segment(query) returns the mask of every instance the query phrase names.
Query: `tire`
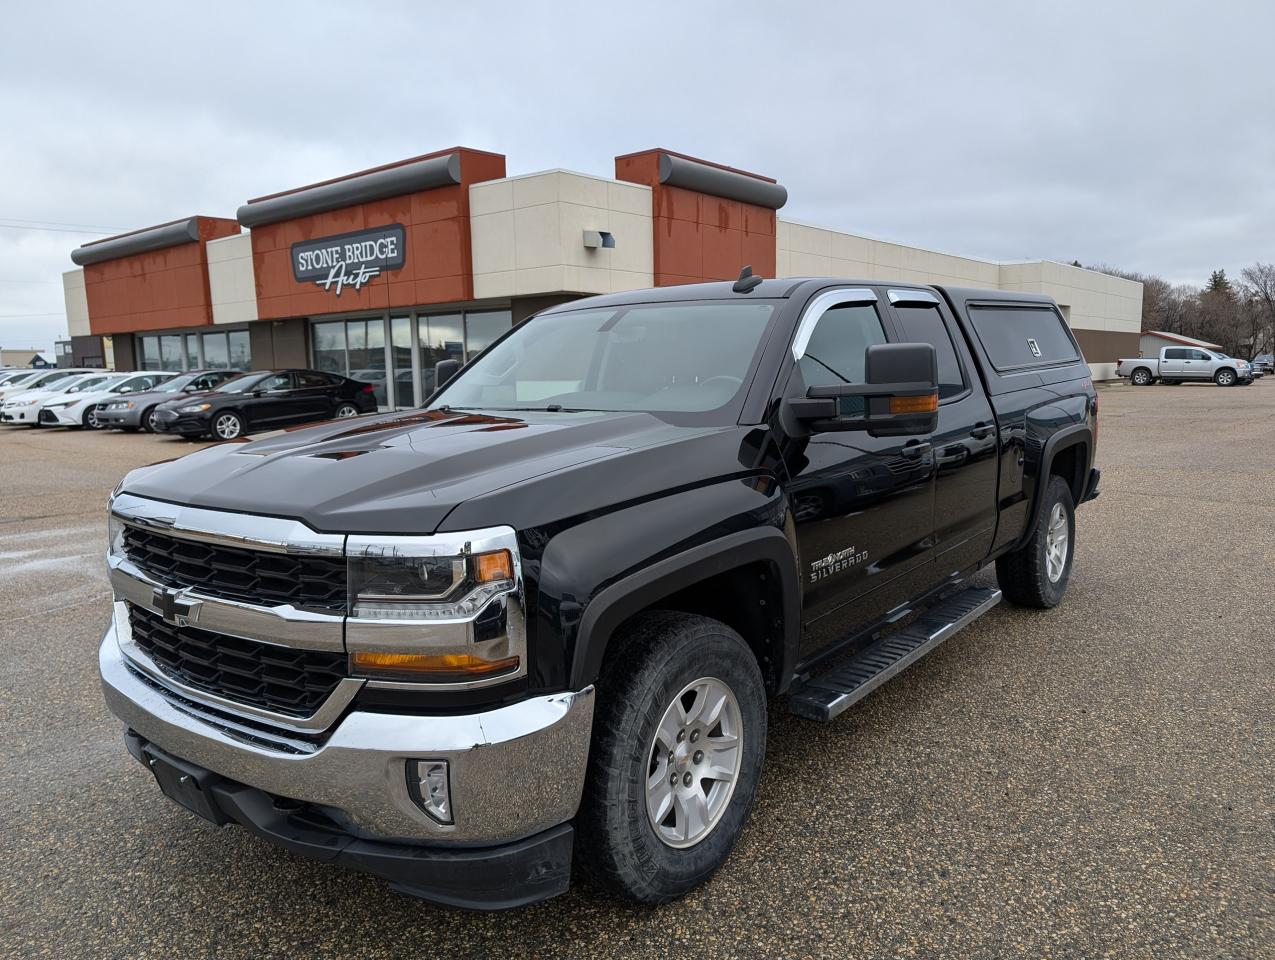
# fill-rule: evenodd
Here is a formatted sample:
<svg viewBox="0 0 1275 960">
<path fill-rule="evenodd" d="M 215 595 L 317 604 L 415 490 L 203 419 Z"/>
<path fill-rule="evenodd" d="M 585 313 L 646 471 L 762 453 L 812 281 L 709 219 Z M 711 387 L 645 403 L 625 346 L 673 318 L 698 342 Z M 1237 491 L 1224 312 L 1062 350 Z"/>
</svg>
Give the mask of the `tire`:
<svg viewBox="0 0 1275 960">
<path fill-rule="evenodd" d="M 148 433 L 157 433 L 153 423 L 153 418 L 157 410 L 157 405 L 153 405 L 143 411 L 139 418 L 139 429 Z"/>
<path fill-rule="evenodd" d="M 1233 386 L 1237 381 L 1236 372 L 1228 368 L 1223 368 L 1216 371 L 1213 378 L 1216 385 L 1223 387 Z"/>
<path fill-rule="evenodd" d="M 1059 476 L 1051 475 L 1045 490 L 1045 500 L 1030 538 L 1022 548 L 998 558 L 996 564 L 997 578 L 1005 599 L 1018 606 L 1046 609 L 1058 604 L 1065 593 L 1071 572 L 1074 553 L 1075 529 L 1074 501 L 1069 485 Z M 1058 547 L 1057 535 L 1065 530 L 1066 539 L 1062 546 L 1063 554 L 1060 565 L 1051 555 L 1051 546 Z M 1050 532 L 1051 526 L 1055 529 L 1052 537 Z"/>
<path fill-rule="evenodd" d="M 93 405 L 86 410 L 82 418 L 82 424 L 85 429 L 97 431 L 105 429 L 105 426 L 98 421 L 96 416 L 97 406 Z"/>
<path fill-rule="evenodd" d="M 1149 385 L 1154 382 L 1151 372 L 1148 368 L 1142 367 L 1134 370 L 1131 375 L 1131 384 L 1135 386 L 1144 386 Z"/>
<path fill-rule="evenodd" d="M 338 419 L 344 419 L 358 416 L 362 413 L 357 406 L 351 403 L 342 403 L 337 406 L 334 416 Z"/>
<path fill-rule="evenodd" d="M 612 641 L 610 660 L 599 679 L 589 769 L 577 825 L 577 860 L 587 878 L 615 895 L 645 904 L 657 904 L 680 897 L 707 879 L 727 859 L 750 812 L 763 761 L 767 726 L 766 689 L 754 654 L 736 632 L 710 618 L 673 612 L 656 612 L 635 617 Z M 721 700 L 720 720 L 712 727 L 694 722 L 699 704 Z M 721 765 L 736 767 L 733 779 L 698 778 L 691 770 L 707 771 L 715 752 Z M 697 752 L 693 744 L 727 743 L 734 725 L 737 746 Z M 658 824 L 647 803 L 658 804 L 664 799 L 668 813 Z M 684 724 L 679 718 L 689 703 L 690 717 Z M 734 698 L 726 699 L 712 684 L 717 684 Z M 663 777 L 677 778 L 678 786 L 670 787 Z M 679 754 L 670 765 L 669 752 Z"/>
<path fill-rule="evenodd" d="M 246 422 L 241 414 L 232 410 L 223 410 L 214 414 L 210 424 L 210 434 L 214 440 L 226 441 L 237 439 L 246 433 Z"/>
</svg>

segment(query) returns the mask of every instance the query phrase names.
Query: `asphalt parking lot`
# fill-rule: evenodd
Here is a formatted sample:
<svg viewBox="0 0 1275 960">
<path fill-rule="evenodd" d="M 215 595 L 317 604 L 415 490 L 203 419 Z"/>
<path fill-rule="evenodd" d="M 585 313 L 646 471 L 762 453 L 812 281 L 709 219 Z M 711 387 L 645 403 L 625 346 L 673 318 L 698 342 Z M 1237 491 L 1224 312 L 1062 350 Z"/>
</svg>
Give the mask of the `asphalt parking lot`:
<svg viewBox="0 0 1275 960">
<path fill-rule="evenodd" d="M 1001 607 L 828 726 L 799 720 L 774 707 L 765 775 L 750 825 L 726 869 L 685 900 L 653 911 L 618 905 L 578 886 L 562 898 L 513 913 L 486 915 L 444 910 L 394 894 L 379 882 L 292 857 L 236 828 L 211 828 L 167 801 L 123 746 L 120 727 L 103 706 L 95 673 L 96 649 L 107 613 L 104 502 L 116 481 L 133 466 L 184 454 L 194 445 L 160 437 L 0 428 L 0 552 L 5 602 L 0 613 L 0 957 L 113 957 L 689 956 L 952 957 L 1272 957 L 1275 947 L 1275 377 L 1246 388 L 1112 386 L 1101 391 L 1102 497 L 1079 512 L 1075 571 L 1064 605 L 1046 614 Z"/>
</svg>

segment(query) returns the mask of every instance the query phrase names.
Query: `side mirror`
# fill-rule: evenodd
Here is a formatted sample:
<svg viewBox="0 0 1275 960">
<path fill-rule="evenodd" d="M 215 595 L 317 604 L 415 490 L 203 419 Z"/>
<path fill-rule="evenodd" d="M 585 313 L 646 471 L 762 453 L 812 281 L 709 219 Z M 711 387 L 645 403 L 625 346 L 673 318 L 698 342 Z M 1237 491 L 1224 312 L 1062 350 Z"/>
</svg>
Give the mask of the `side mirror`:
<svg viewBox="0 0 1275 960">
<path fill-rule="evenodd" d="M 805 397 L 785 400 L 785 418 L 810 432 L 863 431 L 875 437 L 919 435 L 933 432 L 937 428 L 938 394 L 937 358 L 933 345 L 926 343 L 873 344 L 866 349 L 865 368 L 866 383 L 811 387 Z"/>
<path fill-rule="evenodd" d="M 461 361 L 453 359 L 449 359 L 438 362 L 434 367 L 435 379 L 435 390 L 439 389 L 455 376 L 461 366 Z"/>
</svg>

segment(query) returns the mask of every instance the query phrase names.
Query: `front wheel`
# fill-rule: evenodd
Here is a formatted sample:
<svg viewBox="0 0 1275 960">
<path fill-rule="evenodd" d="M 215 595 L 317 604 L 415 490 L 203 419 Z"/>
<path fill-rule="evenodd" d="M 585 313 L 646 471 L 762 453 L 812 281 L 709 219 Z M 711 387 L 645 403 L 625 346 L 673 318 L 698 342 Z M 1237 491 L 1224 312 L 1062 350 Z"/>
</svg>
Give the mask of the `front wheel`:
<svg viewBox="0 0 1275 960">
<path fill-rule="evenodd" d="M 1029 539 L 1021 548 L 997 559 L 996 565 L 998 581 L 1006 599 L 1019 606 L 1049 608 L 1060 602 L 1066 590 L 1071 572 L 1075 534 L 1074 503 L 1070 487 L 1061 477 L 1052 474 L 1044 492 L 1045 501 Z"/>
<path fill-rule="evenodd" d="M 1227 369 L 1222 369 L 1217 371 L 1214 377 L 1214 381 L 1218 386 L 1227 387 L 1234 385 L 1236 381 L 1236 375 L 1234 371 Z"/>
<path fill-rule="evenodd" d="M 94 405 L 88 408 L 83 415 L 82 422 L 84 428 L 92 430 L 99 430 L 104 429 L 104 425 L 98 419 L 97 415 L 98 407 Z"/>
<path fill-rule="evenodd" d="M 214 415 L 211 427 L 211 433 L 214 438 L 220 440 L 235 440 L 246 432 L 246 425 L 242 415 L 234 411 L 223 411 Z"/>
<path fill-rule="evenodd" d="M 700 616 L 670 612 L 640 615 L 611 641 L 615 652 L 599 680 L 590 766 L 579 818 L 578 858 L 587 875 L 611 892 L 640 903 L 655 904 L 679 897 L 707 879 L 727 859 L 750 812 L 763 761 L 767 728 L 765 688 L 755 656 L 740 636 L 722 623 Z"/>
<path fill-rule="evenodd" d="M 142 414 L 139 420 L 140 428 L 146 432 L 151 433 L 159 433 L 156 418 L 157 410 L 157 406 L 153 406 L 146 409 Z"/>
</svg>

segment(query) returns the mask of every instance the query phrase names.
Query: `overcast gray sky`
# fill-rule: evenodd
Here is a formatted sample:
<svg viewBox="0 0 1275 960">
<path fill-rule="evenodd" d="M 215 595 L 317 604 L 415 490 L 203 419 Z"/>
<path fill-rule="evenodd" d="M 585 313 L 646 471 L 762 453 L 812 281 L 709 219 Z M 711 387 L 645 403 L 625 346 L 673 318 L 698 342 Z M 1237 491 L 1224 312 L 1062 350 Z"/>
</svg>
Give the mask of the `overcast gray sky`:
<svg viewBox="0 0 1275 960">
<path fill-rule="evenodd" d="M 777 177 L 790 191 L 784 217 L 992 260 L 1035 258 L 1103 262 L 1197 284 L 1218 266 L 1235 275 L 1246 263 L 1275 260 L 1275 3 L 901 2 L 859 6 L 845 3 L 421 3 L 219 2 L 214 4 L 48 3 L 11 6 L 0 35 L 0 345 L 47 347 L 66 331 L 60 276 L 79 242 L 196 213 L 226 216 L 251 197 L 457 144 L 505 153 L 510 175 L 557 167 L 610 176 L 615 155 L 657 145 Z"/>
</svg>

